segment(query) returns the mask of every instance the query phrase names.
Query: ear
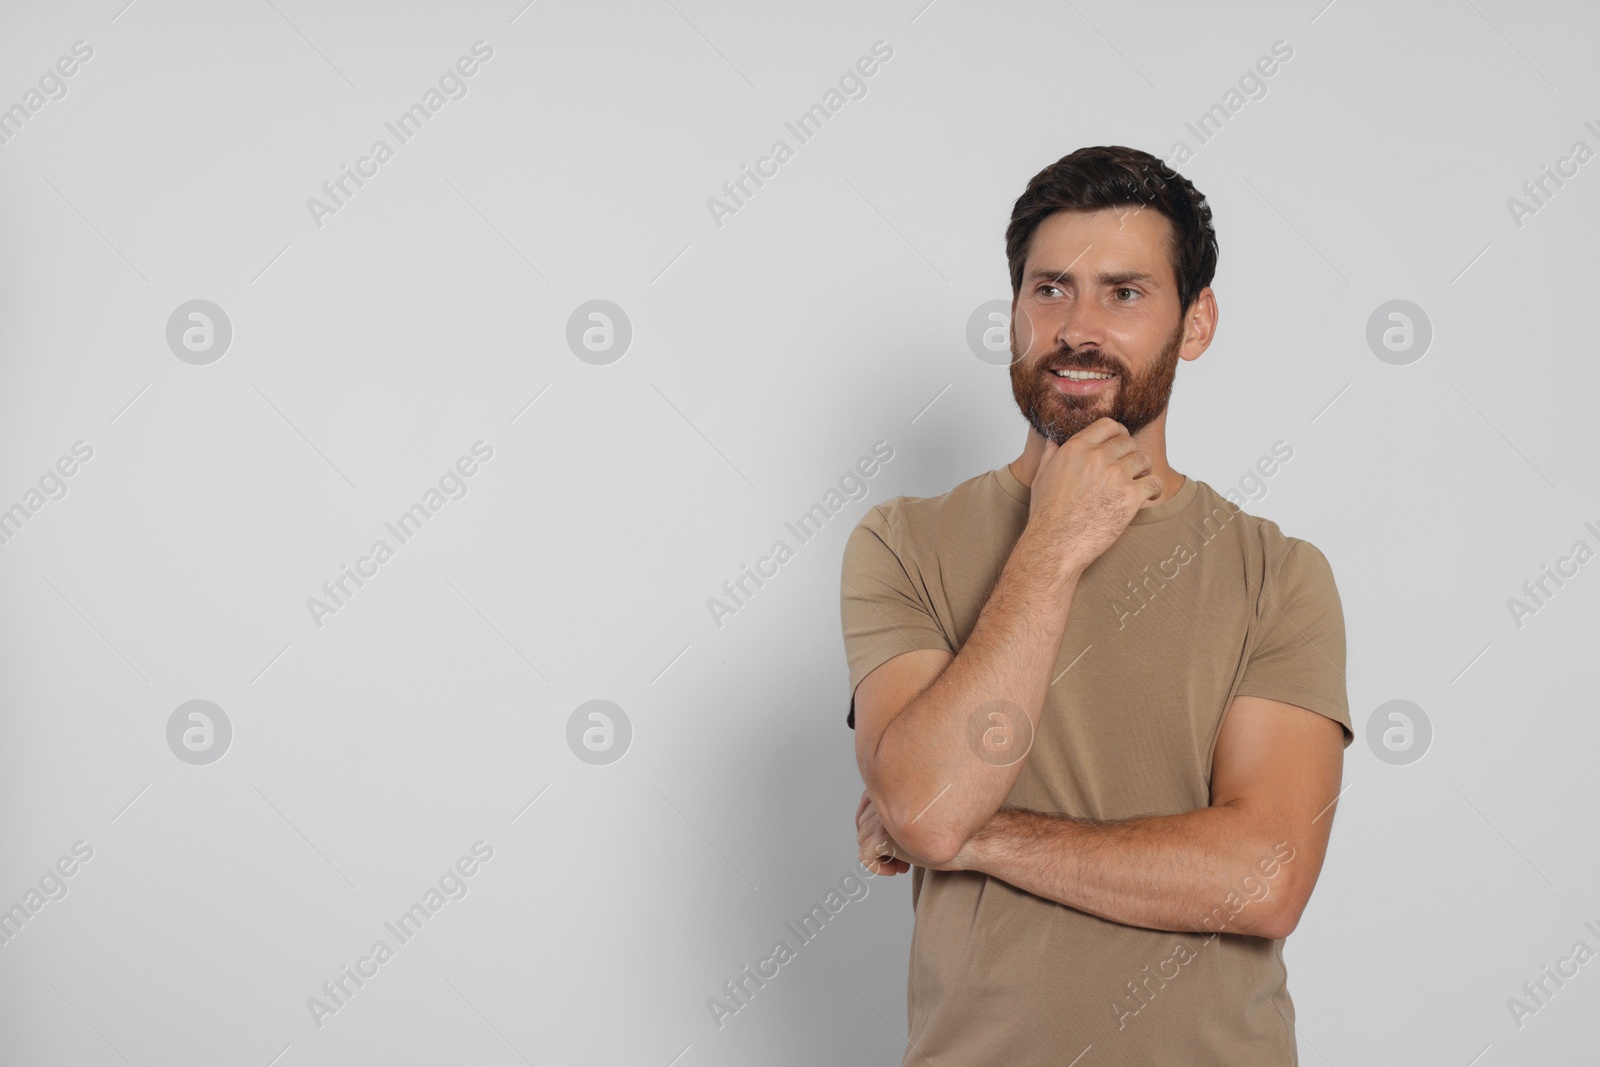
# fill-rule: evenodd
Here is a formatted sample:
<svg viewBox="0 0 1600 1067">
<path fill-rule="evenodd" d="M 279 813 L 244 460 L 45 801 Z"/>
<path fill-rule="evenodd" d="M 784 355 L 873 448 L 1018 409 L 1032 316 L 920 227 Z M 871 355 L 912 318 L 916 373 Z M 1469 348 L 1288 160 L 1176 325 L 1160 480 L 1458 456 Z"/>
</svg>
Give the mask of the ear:
<svg viewBox="0 0 1600 1067">
<path fill-rule="evenodd" d="M 1218 310 L 1212 288 L 1207 286 L 1194 299 L 1184 316 L 1184 334 L 1179 353 L 1181 359 L 1191 361 L 1198 358 L 1209 346 L 1217 328 Z"/>
</svg>

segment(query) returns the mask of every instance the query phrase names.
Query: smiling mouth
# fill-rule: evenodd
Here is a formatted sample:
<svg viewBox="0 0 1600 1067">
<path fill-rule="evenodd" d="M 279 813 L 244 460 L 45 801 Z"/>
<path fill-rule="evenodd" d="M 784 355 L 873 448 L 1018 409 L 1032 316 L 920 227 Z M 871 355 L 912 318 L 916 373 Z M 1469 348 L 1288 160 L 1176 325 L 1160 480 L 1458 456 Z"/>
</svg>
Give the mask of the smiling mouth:
<svg viewBox="0 0 1600 1067">
<path fill-rule="evenodd" d="M 1053 379 L 1052 391 L 1060 396 L 1097 397 L 1114 392 L 1118 388 L 1119 376 L 1111 372 L 1082 370 L 1074 368 L 1060 368 L 1047 371 Z"/>
</svg>

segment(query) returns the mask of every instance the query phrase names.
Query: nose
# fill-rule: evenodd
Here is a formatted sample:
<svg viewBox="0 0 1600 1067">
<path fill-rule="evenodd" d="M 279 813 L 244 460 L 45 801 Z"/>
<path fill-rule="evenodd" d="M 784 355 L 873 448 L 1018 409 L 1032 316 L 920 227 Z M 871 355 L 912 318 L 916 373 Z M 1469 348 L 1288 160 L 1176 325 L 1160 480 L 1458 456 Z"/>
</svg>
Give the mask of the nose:
<svg viewBox="0 0 1600 1067">
<path fill-rule="evenodd" d="M 1061 308 L 1055 338 L 1058 346 L 1076 352 L 1087 347 L 1103 347 L 1105 340 L 1105 325 L 1098 306 L 1093 300 L 1075 300 Z"/>
</svg>

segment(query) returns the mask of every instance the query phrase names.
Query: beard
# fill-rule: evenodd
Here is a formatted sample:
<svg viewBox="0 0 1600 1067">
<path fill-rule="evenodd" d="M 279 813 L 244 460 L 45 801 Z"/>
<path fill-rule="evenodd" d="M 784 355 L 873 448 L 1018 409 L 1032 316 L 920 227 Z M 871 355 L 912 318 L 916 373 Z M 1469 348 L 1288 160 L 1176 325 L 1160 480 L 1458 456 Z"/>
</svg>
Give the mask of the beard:
<svg viewBox="0 0 1600 1067">
<path fill-rule="evenodd" d="M 1134 375 L 1122 361 L 1093 348 L 1073 353 L 1064 346 L 1031 363 L 1017 352 L 1016 329 L 1012 330 L 1010 377 L 1014 399 L 1025 418 L 1043 439 L 1061 444 L 1102 417 L 1111 417 L 1134 435 L 1166 411 L 1175 379 L 1183 330 L 1182 319 L 1150 368 L 1142 374 Z M 1107 390 L 1111 397 L 1067 394 L 1057 389 L 1051 367 L 1117 374 L 1116 383 Z"/>
</svg>

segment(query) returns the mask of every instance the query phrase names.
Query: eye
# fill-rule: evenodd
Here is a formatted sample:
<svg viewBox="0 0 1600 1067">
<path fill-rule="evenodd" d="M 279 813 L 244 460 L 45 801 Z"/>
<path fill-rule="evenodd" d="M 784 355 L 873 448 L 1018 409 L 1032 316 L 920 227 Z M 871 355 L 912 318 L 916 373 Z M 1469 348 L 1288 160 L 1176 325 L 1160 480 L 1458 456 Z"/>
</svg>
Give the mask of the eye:
<svg viewBox="0 0 1600 1067">
<path fill-rule="evenodd" d="M 1138 290 L 1131 287 L 1123 286 L 1114 291 L 1118 293 L 1125 292 L 1129 292 L 1138 295 Z"/>
<path fill-rule="evenodd" d="M 1054 290 L 1059 293 L 1060 288 L 1050 283 L 1042 283 L 1035 291 L 1041 295 L 1044 295 L 1043 291 L 1047 289 Z"/>
</svg>

